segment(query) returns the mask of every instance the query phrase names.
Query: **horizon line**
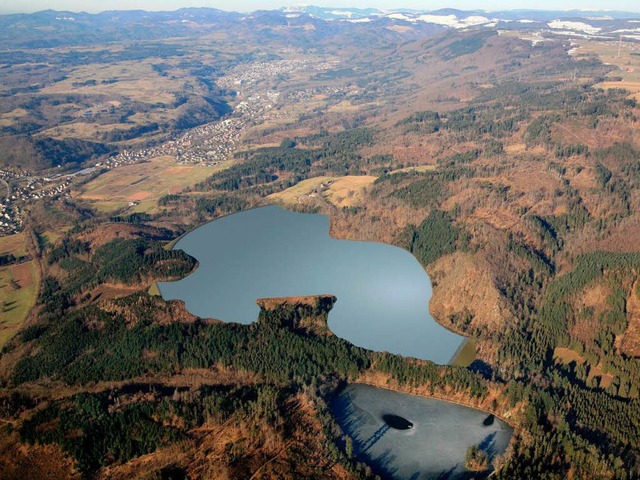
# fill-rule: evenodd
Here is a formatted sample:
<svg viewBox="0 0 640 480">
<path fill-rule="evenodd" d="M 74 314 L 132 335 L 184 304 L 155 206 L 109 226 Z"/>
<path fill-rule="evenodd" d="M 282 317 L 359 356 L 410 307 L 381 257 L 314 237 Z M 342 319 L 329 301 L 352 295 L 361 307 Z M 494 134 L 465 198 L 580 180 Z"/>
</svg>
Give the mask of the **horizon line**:
<svg viewBox="0 0 640 480">
<path fill-rule="evenodd" d="M 57 12 L 78 14 L 97 15 L 113 12 L 133 12 L 138 11 L 142 12 L 167 13 L 196 9 L 221 11 L 227 13 L 244 13 L 249 14 L 262 11 L 279 11 L 288 9 L 308 7 L 313 7 L 338 10 L 351 10 L 349 9 L 362 10 L 373 9 L 385 13 L 391 13 L 401 11 L 399 10 L 427 13 L 437 12 L 443 10 L 455 10 L 463 12 L 483 12 L 487 13 L 504 12 L 560 12 L 569 13 L 573 12 L 592 13 L 623 13 L 640 14 L 640 11 L 619 9 L 582 9 L 578 8 L 564 9 L 560 8 L 554 9 L 526 8 L 496 9 L 487 9 L 479 8 L 463 9 L 452 7 L 441 7 L 433 10 L 423 9 L 418 9 L 407 7 L 388 8 L 368 7 L 337 7 L 325 5 L 307 4 L 296 4 L 292 5 L 271 8 L 248 10 L 230 10 L 209 6 L 186 6 L 174 9 L 160 9 L 128 8 L 110 9 L 92 12 L 84 10 L 77 11 L 69 10 L 58 10 L 54 8 L 32 11 L 3 11 L 0 6 L 0 15 L 29 15 L 48 12 Z"/>
</svg>

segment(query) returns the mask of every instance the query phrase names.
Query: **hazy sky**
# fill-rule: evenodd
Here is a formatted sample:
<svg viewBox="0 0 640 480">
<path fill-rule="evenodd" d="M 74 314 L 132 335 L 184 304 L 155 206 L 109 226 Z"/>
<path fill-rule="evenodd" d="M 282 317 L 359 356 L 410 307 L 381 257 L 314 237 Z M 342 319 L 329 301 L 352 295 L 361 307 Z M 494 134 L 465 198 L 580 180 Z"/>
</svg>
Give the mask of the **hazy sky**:
<svg viewBox="0 0 640 480">
<path fill-rule="evenodd" d="M 206 6 L 224 10 L 249 11 L 260 9 L 271 9 L 300 3 L 326 5 L 338 7 L 375 7 L 383 9 L 411 8 L 429 10 L 446 7 L 465 9 L 484 9 L 488 10 L 525 8 L 530 9 L 554 9 L 565 10 L 572 9 L 619 10 L 640 12 L 640 2 L 636 0 L 561 0 L 412 0 L 342 0 L 298 2 L 283 0 L 123 0 L 0 0 L 0 12 L 31 12 L 47 9 L 94 12 L 123 9 L 174 10 L 182 7 L 195 6 Z"/>
</svg>

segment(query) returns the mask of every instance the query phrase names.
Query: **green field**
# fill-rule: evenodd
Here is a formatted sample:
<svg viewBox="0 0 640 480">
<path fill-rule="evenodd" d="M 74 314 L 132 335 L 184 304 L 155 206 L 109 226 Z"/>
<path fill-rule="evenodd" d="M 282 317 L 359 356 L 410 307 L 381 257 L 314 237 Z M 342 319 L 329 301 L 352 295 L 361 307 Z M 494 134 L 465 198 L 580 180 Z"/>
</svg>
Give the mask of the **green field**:
<svg viewBox="0 0 640 480">
<path fill-rule="evenodd" d="M 0 348 L 19 330 L 36 300 L 39 282 L 39 275 L 37 266 L 35 261 L 27 261 L 17 264 L 0 267 Z M 12 254 L 18 258 L 28 255 L 27 244 L 27 238 L 25 232 L 0 238 L 0 254 Z"/>
<path fill-rule="evenodd" d="M 30 261 L 22 264 L 5 267 L 0 270 L 0 348 L 18 331 L 34 304 L 36 299 L 38 282 L 38 271 L 34 261 Z"/>
</svg>

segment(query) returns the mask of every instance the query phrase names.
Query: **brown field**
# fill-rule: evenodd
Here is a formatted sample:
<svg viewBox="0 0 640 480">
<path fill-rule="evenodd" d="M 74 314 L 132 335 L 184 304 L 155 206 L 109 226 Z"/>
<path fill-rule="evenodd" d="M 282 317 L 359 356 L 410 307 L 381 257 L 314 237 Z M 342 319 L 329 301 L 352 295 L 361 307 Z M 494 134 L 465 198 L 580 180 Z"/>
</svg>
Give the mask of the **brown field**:
<svg viewBox="0 0 640 480">
<path fill-rule="evenodd" d="M 626 313 L 628 326 L 626 331 L 620 340 L 619 345 L 619 350 L 629 356 L 637 357 L 640 356 L 640 301 L 638 287 L 638 280 L 636 279 L 627 298 Z"/>
<path fill-rule="evenodd" d="M 0 127 L 8 127 L 13 125 L 19 122 L 22 117 L 23 117 L 29 114 L 25 109 L 19 108 L 12 111 L 0 115 Z"/>
<path fill-rule="evenodd" d="M 636 81 L 629 81 L 625 80 L 620 82 L 603 82 L 596 85 L 598 87 L 605 89 L 605 90 L 614 88 L 617 89 L 623 89 L 627 90 L 632 93 L 630 95 L 640 101 L 640 80 Z"/>
<path fill-rule="evenodd" d="M 121 95 L 147 103 L 165 103 L 169 104 L 175 101 L 174 92 L 179 91 L 183 83 L 183 78 L 170 79 L 169 77 L 162 77 L 152 69 L 150 61 L 126 61 L 113 64 L 93 64 L 75 68 L 71 78 L 56 83 L 41 90 L 45 94 L 76 93 L 80 94 L 103 95 L 114 97 Z M 90 85 L 74 86 L 73 83 L 80 83 L 95 79 L 97 85 Z M 104 80 L 109 81 L 116 80 L 116 83 L 100 83 Z"/>
<path fill-rule="evenodd" d="M 522 154 L 526 152 L 526 145 L 523 143 L 518 143 L 510 145 L 505 145 L 504 149 L 506 153 L 511 154 Z"/>
<path fill-rule="evenodd" d="M 125 130 L 129 129 L 133 126 L 130 124 L 119 123 L 104 125 L 96 123 L 75 122 L 77 123 L 66 124 L 60 125 L 42 132 L 43 135 L 55 138 L 62 139 L 70 137 L 91 140 L 99 140 L 102 134 L 109 132 L 115 129 L 121 129 Z"/>
<path fill-rule="evenodd" d="M 346 100 L 330 107 L 329 110 L 331 112 L 352 112 L 360 110 L 362 107 L 362 105 L 354 105 Z"/>
<path fill-rule="evenodd" d="M 325 176 L 315 177 L 304 180 L 293 186 L 283 191 L 271 195 L 267 197 L 272 200 L 290 204 L 300 203 L 305 200 L 320 197 L 336 207 L 351 206 L 363 201 L 366 187 L 372 183 L 378 177 L 366 175 L 362 176 L 329 177 Z"/>
<path fill-rule="evenodd" d="M 328 188 L 325 197 L 329 202 L 338 207 L 344 207 L 356 205 L 360 203 L 364 200 L 364 195 L 366 188 L 374 182 L 377 177 L 368 175 L 362 176 L 347 176 L 336 179 Z"/>
<path fill-rule="evenodd" d="M 579 364 L 584 362 L 584 358 L 579 354 L 573 350 L 563 347 L 557 347 L 554 351 L 554 360 L 563 364 L 568 364 L 572 362 Z"/>
<path fill-rule="evenodd" d="M 24 232 L 20 233 L 3 237 L 0 237 L 0 255 L 12 253 L 14 255 L 18 257 L 19 256 L 27 255 L 26 236 Z"/>
<path fill-rule="evenodd" d="M 78 198 L 90 201 L 97 210 L 104 211 L 111 211 L 128 206 L 133 202 L 138 203 L 130 208 L 130 212 L 149 212 L 156 211 L 158 207 L 157 202 L 160 197 L 167 194 L 181 192 L 187 187 L 192 186 L 215 173 L 231 166 L 232 162 L 224 162 L 212 167 L 197 164 L 193 165 L 177 165 L 173 157 L 157 157 L 147 162 L 119 167 L 111 170 L 98 177 L 82 187 L 79 191 L 72 193 Z"/>
<path fill-rule="evenodd" d="M 322 185 L 334 180 L 334 177 L 325 176 L 321 176 L 304 180 L 285 190 L 270 195 L 266 198 L 285 203 L 299 203 L 303 197 L 307 197 L 313 195 L 314 191 L 319 191 L 322 187 Z"/>
<path fill-rule="evenodd" d="M 488 208 L 477 208 L 469 218 L 473 221 L 479 220 L 485 224 L 493 226 L 495 228 L 505 230 L 515 230 L 519 223 L 520 219 L 510 212 L 506 210 L 501 210 L 497 208 L 492 209 Z"/>
</svg>

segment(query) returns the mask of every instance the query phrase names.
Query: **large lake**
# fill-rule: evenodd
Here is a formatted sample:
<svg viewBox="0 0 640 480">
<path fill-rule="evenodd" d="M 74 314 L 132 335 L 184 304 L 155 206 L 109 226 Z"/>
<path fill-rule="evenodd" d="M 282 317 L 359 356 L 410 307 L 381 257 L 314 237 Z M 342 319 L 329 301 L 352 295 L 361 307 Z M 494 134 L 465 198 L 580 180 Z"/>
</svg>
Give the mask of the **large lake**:
<svg viewBox="0 0 640 480">
<path fill-rule="evenodd" d="M 190 313 L 202 317 L 246 324 L 256 321 L 259 311 L 257 298 L 332 294 L 338 298 L 329 316 L 329 326 L 335 334 L 361 347 L 429 360 L 442 364 L 449 363 L 464 339 L 442 327 L 430 315 L 428 305 L 431 294 L 430 280 L 422 267 L 413 255 L 400 248 L 380 243 L 337 240 L 329 237 L 329 218 L 323 215 L 294 213 L 275 206 L 267 206 L 224 217 L 201 226 L 179 240 L 173 248 L 181 249 L 198 260 L 200 266 L 192 274 L 176 282 L 165 282 L 158 284 L 163 298 L 184 300 Z"/>
<path fill-rule="evenodd" d="M 513 432 L 507 424 L 485 412 L 439 400 L 415 396 L 360 384 L 347 386 L 332 404 L 334 415 L 344 431 L 353 439 L 356 454 L 383 474 L 397 480 L 409 480 L 482 478 L 488 475 L 473 474 L 465 469 L 465 457 L 469 447 L 476 444 L 492 458 L 506 450 Z"/>
</svg>

